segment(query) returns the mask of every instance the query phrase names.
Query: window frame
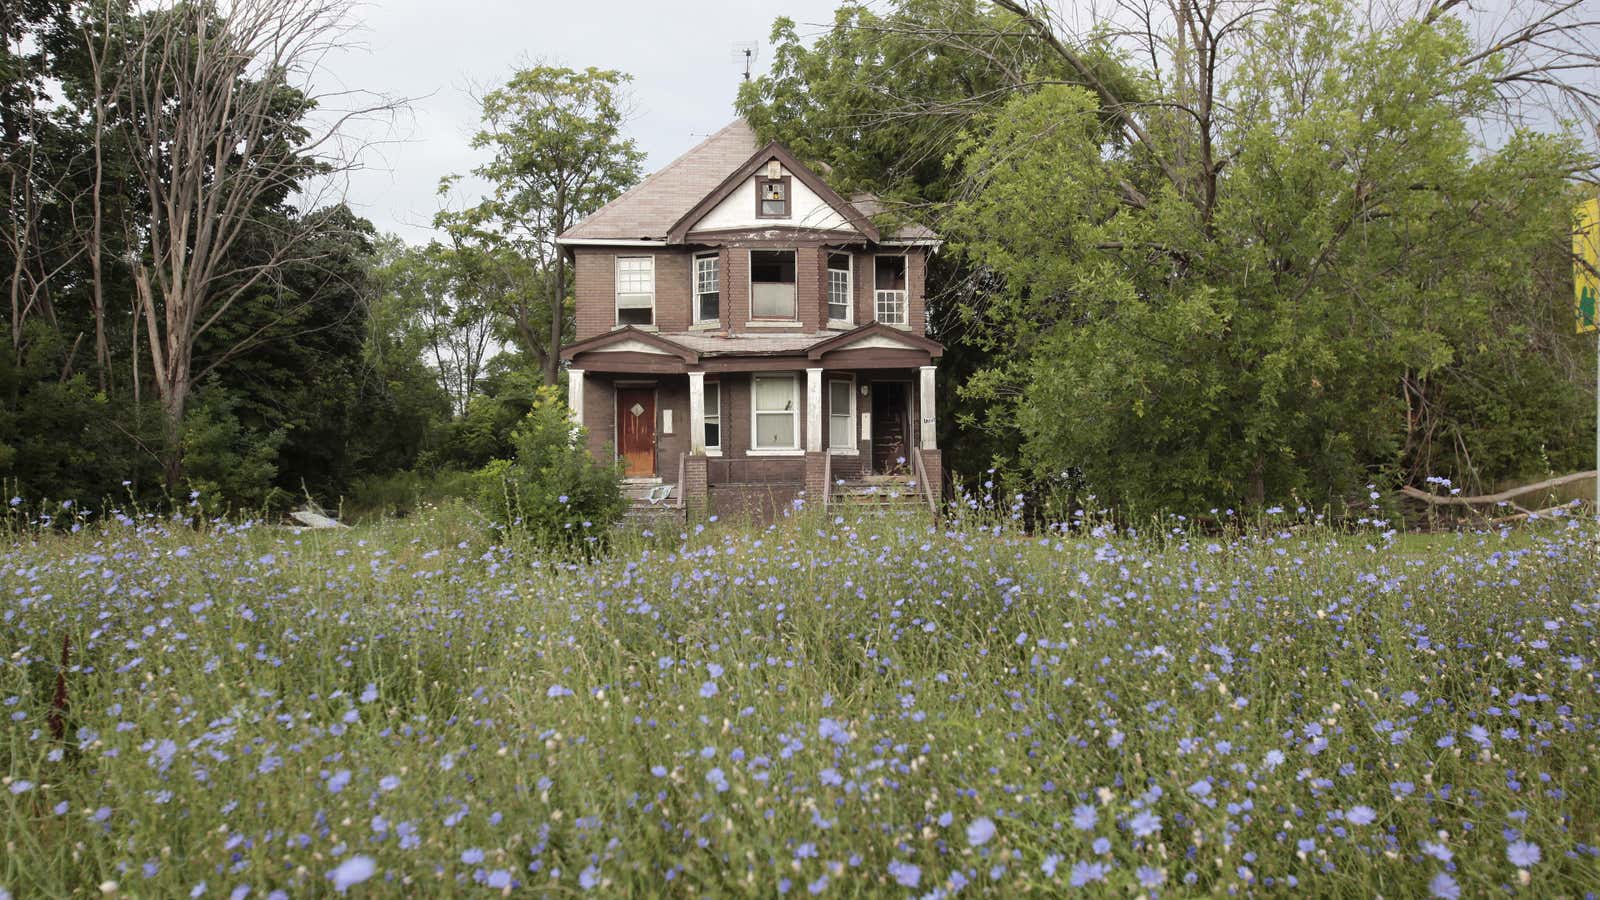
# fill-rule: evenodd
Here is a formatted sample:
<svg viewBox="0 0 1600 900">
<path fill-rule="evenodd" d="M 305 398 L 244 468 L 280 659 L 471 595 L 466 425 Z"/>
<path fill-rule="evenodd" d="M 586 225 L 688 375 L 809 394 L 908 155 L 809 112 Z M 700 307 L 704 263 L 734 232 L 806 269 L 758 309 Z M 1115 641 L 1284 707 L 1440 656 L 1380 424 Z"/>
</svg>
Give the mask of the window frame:
<svg viewBox="0 0 1600 900">
<path fill-rule="evenodd" d="M 873 321 L 882 323 L 891 327 L 902 328 L 910 328 L 909 311 L 909 290 L 910 274 L 909 255 L 904 253 L 895 253 L 891 254 L 875 254 L 872 277 L 873 297 Z M 906 286 L 896 292 L 902 295 L 902 318 L 899 322 L 885 319 L 880 314 L 878 296 L 880 290 L 878 286 L 878 262 L 884 259 L 896 259 L 901 260 L 903 280 Z"/>
<path fill-rule="evenodd" d="M 720 455 L 722 448 L 721 436 L 723 432 L 722 423 L 722 392 L 720 388 L 720 381 L 704 381 L 703 386 L 702 406 L 703 432 L 702 437 L 707 455 Z M 716 425 L 718 441 L 714 443 L 709 440 L 703 430 L 712 424 Z M 716 414 L 711 414 L 709 405 L 706 401 L 712 396 L 717 396 Z"/>
<path fill-rule="evenodd" d="M 722 306 L 721 301 L 722 268 L 720 251 L 694 253 L 691 258 L 690 277 L 691 282 L 690 289 L 692 308 L 692 323 L 699 325 L 720 323 Z M 715 275 L 717 290 L 709 293 L 717 293 L 718 315 L 712 318 L 702 317 L 701 297 L 705 295 L 700 291 L 700 263 L 708 259 L 715 263 Z"/>
<path fill-rule="evenodd" d="M 795 373 L 755 374 L 750 378 L 751 416 L 751 433 L 750 448 L 752 452 L 800 452 L 803 438 L 801 431 L 799 380 Z M 793 443 L 786 446 L 762 445 L 759 424 L 761 415 L 777 415 L 788 412 L 792 422 Z M 764 381 L 785 381 L 790 385 L 790 410 L 760 410 L 759 405 L 759 384 Z"/>
<path fill-rule="evenodd" d="M 854 262 L 855 254 L 847 250 L 826 251 L 824 261 L 827 274 L 825 304 L 827 322 L 832 323 L 836 322 L 849 325 L 854 323 Z M 839 271 L 845 272 L 845 305 L 846 315 L 842 317 L 833 316 L 832 279 L 833 273 Z M 831 264 L 831 258 L 835 255 L 843 255 L 847 261 L 847 266 L 844 270 L 835 269 Z"/>
<path fill-rule="evenodd" d="M 828 379 L 828 435 L 829 451 L 837 455 L 850 455 L 859 453 L 859 437 L 857 423 L 857 395 L 855 377 L 851 375 L 846 377 L 836 377 Z M 847 408 L 842 417 L 835 407 L 832 392 L 833 386 L 839 384 L 845 385 L 848 399 Z M 845 418 L 849 433 L 849 441 L 841 445 L 834 445 L 833 425 L 836 418 Z"/>
<path fill-rule="evenodd" d="M 655 328 L 657 320 L 656 304 L 657 300 L 655 254 L 650 254 L 619 254 L 614 257 L 614 326 L 621 327 L 627 325 L 645 328 Z M 649 302 L 650 320 L 647 324 L 625 323 L 621 322 L 621 299 L 625 292 L 622 289 L 622 267 L 625 261 L 637 261 L 649 260 Z M 640 291 L 628 291 L 627 294 L 634 295 L 645 293 Z M 631 309 L 641 309 L 645 307 L 627 307 Z"/>
<path fill-rule="evenodd" d="M 799 293 L 798 250 L 791 248 L 753 248 L 747 250 L 747 293 L 749 306 L 747 323 L 774 323 L 799 324 Z M 753 256 L 757 253 L 787 253 L 791 256 L 795 279 L 790 283 L 794 290 L 794 295 L 791 299 L 791 308 L 789 316 L 767 316 L 757 315 L 755 311 L 754 269 Z M 765 283 L 782 283 L 780 282 L 761 282 Z"/>
<path fill-rule="evenodd" d="M 793 205 L 792 175 L 784 174 L 776 178 L 771 178 L 764 174 L 757 174 L 755 181 L 755 215 L 757 219 L 792 219 Z M 784 197 L 783 202 L 784 208 L 782 214 L 771 214 L 764 212 L 763 189 L 766 185 L 774 183 L 781 185 Z"/>
</svg>

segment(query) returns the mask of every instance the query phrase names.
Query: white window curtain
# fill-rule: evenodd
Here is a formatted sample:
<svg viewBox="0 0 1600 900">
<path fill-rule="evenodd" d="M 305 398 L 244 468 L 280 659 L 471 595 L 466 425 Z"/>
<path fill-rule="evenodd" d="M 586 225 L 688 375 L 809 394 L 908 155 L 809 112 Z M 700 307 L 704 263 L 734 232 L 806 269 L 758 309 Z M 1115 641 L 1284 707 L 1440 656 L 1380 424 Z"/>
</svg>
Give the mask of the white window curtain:
<svg viewBox="0 0 1600 900">
<path fill-rule="evenodd" d="M 766 376 L 753 379 L 754 429 L 755 433 L 754 448 L 759 449 L 796 449 L 799 445 L 798 415 L 799 411 L 797 380 L 792 376 Z"/>
<path fill-rule="evenodd" d="M 853 382 L 846 380 L 834 380 L 829 382 L 829 449 L 854 449 L 856 444 L 854 429 L 853 399 L 854 395 Z"/>
</svg>

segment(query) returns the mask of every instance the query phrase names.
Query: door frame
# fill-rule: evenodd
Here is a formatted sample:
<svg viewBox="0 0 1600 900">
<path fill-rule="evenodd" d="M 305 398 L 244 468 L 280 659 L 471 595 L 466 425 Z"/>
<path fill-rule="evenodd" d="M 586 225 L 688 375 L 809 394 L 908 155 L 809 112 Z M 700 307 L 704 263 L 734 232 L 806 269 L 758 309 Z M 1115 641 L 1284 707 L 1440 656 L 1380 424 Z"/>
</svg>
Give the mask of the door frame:
<svg viewBox="0 0 1600 900">
<path fill-rule="evenodd" d="M 620 446 L 621 400 L 623 391 L 642 391 L 648 389 L 651 393 L 653 410 L 651 459 L 652 467 L 651 474 L 644 476 L 624 476 L 624 482 L 660 482 L 659 447 L 661 408 L 659 398 L 660 393 L 658 383 L 654 381 L 623 381 L 613 382 L 614 401 L 613 406 L 613 430 L 612 443 L 615 461 L 625 463 Z"/>
<path fill-rule="evenodd" d="M 902 386 L 905 418 L 907 455 L 907 468 L 912 466 L 910 454 L 916 437 L 909 432 L 914 424 L 913 394 L 912 387 L 915 381 L 907 375 L 902 377 L 873 377 L 866 382 L 869 386 L 868 407 L 873 417 L 865 437 L 867 444 L 867 459 L 863 470 L 874 475 L 887 474 L 876 470 L 875 461 L 876 442 L 874 437 L 879 421 L 875 411 L 878 384 L 897 384 Z"/>
</svg>

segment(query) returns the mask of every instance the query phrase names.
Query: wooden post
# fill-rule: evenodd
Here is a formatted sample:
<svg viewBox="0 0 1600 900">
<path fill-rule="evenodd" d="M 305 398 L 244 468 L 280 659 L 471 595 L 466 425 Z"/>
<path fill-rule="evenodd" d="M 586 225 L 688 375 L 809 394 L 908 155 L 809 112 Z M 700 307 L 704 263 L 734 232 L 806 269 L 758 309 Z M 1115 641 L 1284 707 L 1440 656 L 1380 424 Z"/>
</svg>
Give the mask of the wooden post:
<svg viewBox="0 0 1600 900">
<path fill-rule="evenodd" d="M 687 374 L 689 379 L 690 443 L 690 455 L 704 456 L 706 452 L 705 435 L 705 372 L 691 372 Z"/>
</svg>

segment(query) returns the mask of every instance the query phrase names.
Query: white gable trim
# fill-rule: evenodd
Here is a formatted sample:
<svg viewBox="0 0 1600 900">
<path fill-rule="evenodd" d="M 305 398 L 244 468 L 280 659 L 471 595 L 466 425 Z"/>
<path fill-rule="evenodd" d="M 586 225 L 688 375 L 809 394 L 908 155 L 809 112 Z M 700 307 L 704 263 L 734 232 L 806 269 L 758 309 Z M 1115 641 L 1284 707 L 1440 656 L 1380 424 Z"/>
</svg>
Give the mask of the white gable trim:
<svg viewBox="0 0 1600 900">
<path fill-rule="evenodd" d="M 876 348 L 899 349 L 922 349 L 919 345 L 908 341 L 897 340 L 894 336 L 879 334 L 872 334 L 856 340 L 842 343 L 829 348 L 827 352 L 835 352 L 850 349 L 871 349 Z"/>
<path fill-rule="evenodd" d="M 859 230 L 826 200 L 815 192 L 785 166 L 782 173 L 790 178 L 792 196 L 789 201 L 790 216 L 786 218 L 757 217 L 756 212 L 756 176 L 749 177 L 712 209 L 688 226 L 687 232 L 788 228 L 842 232 L 860 234 Z M 765 175 L 764 166 L 758 175 Z"/>
<path fill-rule="evenodd" d="M 673 355 L 668 352 L 656 346 L 637 339 L 630 338 L 622 341 L 583 351 L 592 353 L 613 352 L 638 352 L 656 355 Z"/>
</svg>

